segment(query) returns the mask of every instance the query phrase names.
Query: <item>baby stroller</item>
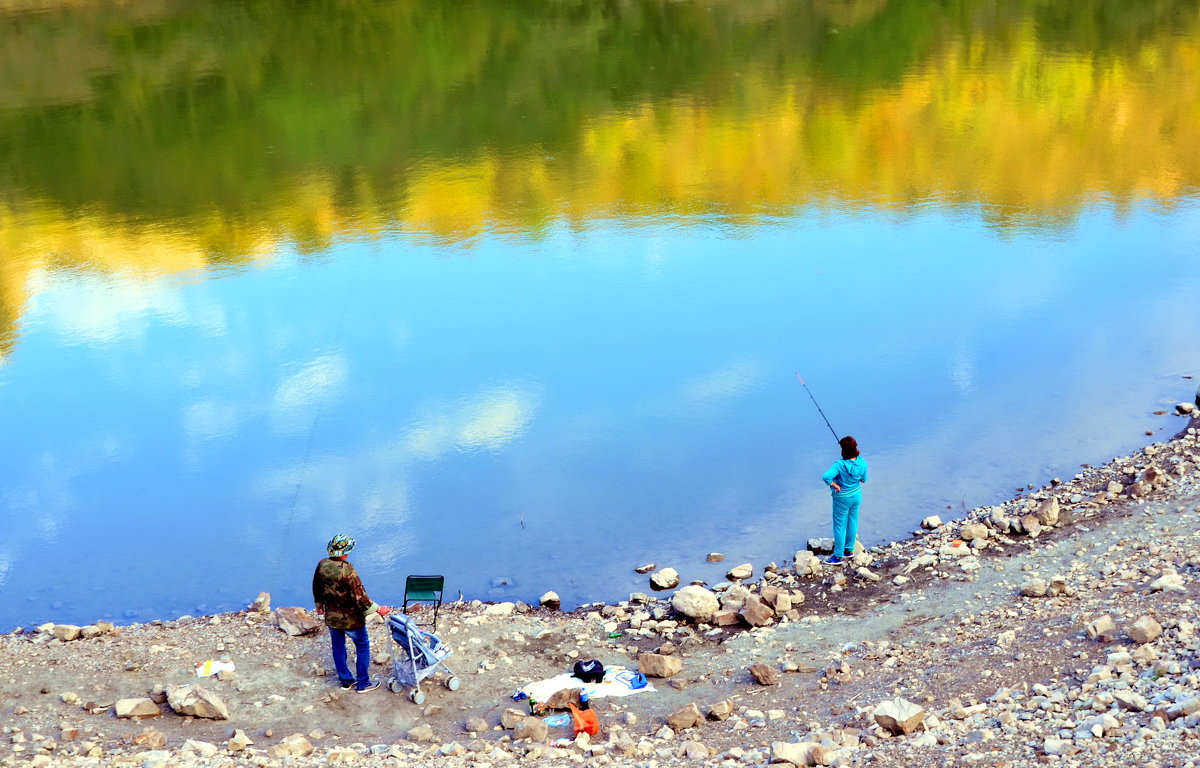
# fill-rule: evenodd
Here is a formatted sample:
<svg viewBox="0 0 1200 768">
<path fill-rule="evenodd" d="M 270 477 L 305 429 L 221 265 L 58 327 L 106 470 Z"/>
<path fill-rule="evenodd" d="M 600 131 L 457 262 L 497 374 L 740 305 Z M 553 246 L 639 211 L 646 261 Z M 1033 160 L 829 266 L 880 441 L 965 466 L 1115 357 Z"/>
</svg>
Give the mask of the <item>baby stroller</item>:
<svg viewBox="0 0 1200 768">
<path fill-rule="evenodd" d="M 449 675 L 444 684 L 451 692 L 459 689 L 461 682 L 443 661 L 452 653 L 436 635 L 421 630 L 410 617 L 402 613 L 392 612 L 387 619 L 388 626 L 398 650 L 393 660 L 393 676 L 387 684 L 390 691 L 397 693 L 403 688 L 410 688 L 409 699 L 419 705 L 425 702 L 425 696 L 420 687 L 420 682 L 433 675 L 440 668 Z"/>
</svg>

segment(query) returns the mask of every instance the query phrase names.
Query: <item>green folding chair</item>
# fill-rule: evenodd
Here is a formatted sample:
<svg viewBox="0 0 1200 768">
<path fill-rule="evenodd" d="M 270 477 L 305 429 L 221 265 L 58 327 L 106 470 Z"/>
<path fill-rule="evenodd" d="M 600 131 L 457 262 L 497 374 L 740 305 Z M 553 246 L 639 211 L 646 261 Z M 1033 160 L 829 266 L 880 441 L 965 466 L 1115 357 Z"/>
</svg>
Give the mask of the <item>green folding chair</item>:
<svg viewBox="0 0 1200 768">
<path fill-rule="evenodd" d="M 406 580 L 403 609 L 407 616 L 410 603 L 433 603 L 433 620 L 431 624 L 423 624 L 417 621 L 418 625 L 430 626 L 435 633 L 438 614 L 442 600 L 444 585 L 444 576 L 438 575 L 409 575 Z"/>
</svg>

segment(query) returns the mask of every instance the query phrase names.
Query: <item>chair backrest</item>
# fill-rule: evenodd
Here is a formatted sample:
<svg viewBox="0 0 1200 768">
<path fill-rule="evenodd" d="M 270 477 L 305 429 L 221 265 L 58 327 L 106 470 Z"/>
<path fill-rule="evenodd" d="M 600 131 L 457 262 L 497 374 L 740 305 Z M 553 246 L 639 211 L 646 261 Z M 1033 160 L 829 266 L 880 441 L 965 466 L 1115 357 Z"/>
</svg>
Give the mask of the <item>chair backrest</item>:
<svg viewBox="0 0 1200 768">
<path fill-rule="evenodd" d="M 411 575 L 406 578 L 405 594 L 416 593 L 437 593 L 439 599 L 444 589 L 444 576 L 436 575 Z"/>
</svg>

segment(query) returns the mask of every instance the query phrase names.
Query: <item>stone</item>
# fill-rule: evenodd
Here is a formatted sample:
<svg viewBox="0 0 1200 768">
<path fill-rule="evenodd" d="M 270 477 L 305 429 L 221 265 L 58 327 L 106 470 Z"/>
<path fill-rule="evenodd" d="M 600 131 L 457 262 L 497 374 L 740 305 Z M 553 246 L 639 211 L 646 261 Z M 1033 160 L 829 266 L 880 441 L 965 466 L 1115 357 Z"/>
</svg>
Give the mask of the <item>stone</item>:
<svg viewBox="0 0 1200 768">
<path fill-rule="evenodd" d="M 63 642 L 67 642 L 75 640 L 80 637 L 82 630 L 81 626 L 66 624 L 58 624 L 53 627 L 52 633 L 55 638 Z"/>
<path fill-rule="evenodd" d="M 1053 527 L 1058 525 L 1060 517 L 1060 506 L 1057 497 L 1052 497 L 1041 502 L 1038 507 L 1036 513 L 1039 524 L 1045 527 Z"/>
<path fill-rule="evenodd" d="M 676 655 L 669 656 L 652 653 L 643 653 L 638 657 L 639 672 L 651 677 L 668 678 L 682 672 L 682 659 Z"/>
<path fill-rule="evenodd" d="M 744 602 L 739 614 L 744 621 L 751 626 L 757 627 L 769 625 L 774 622 L 774 612 L 758 595 L 750 595 Z"/>
<path fill-rule="evenodd" d="M 304 735 L 297 733 L 284 738 L 279 744 L 275 745 L 268 750 L 268 755 L 277 759 L 285 757 L 304 757 L 314 752 L 314 747 Z"/>
<path fill-rule="evenodd" d="M 1085 631 L 1089 639 L 1105 642 L 1110 641 L 1116 634 L 1116 628 L 1111 616 L 1105 615 L 1094 620 L 1086 625 Z"/>
<path fill-rule="evenodd" d="M 167 739 L 166 735 L 157 729 L 151 726 L 147 726 L 138 734 L 134 736 L 133 740 L 135 744 L 149 747 L 152 749 L 160 749 L 166 746 Z"/>
<path fill-rule="evenodd" d="M 740 581 L 748 579 L 753 575 L 753 568 L 752 564 L 744 563 L 730 569 L 726 574 L 726 578 L 732 581 Z"/>
<path fill-rule="evenodd" d="M 359 751 L 346 747 L 336 747 L 328 751 L 325 755 L 325 765 L 340 765 L 352 763 L 360 761 L 363 756 Z"/>
<path fill-rule="evenodd" d="M 1148 703 L 1144 697 L 1132 691 L 1123 690 L 1121 691 L 1114 691 L 1112 695 L 1115 703 L 1123 710 L 1134 712 L 1141 712 L 1146 710 Z"/>
<path fill-rule="evenodd" d="M 715 563 L 724 561 L 725 557 L 722 553 L 709 553 L 706 558 L 706 562 Z"/>
<path fill-rule="evenodd" d="M 168 689 L 167 703 L 177 714 L 201 718 L 224 720 L 229 719 L 229 711 L 227 706 L 217 695 L 210 692 L 197 684 L 173 686 Z"/>
<path fill-rule="evenodd" d="M 1048 755 L 1061 756 L 1068 756 L 1080 751 L 1071 740 L 1066 739 L 1046 738 L 1043 743 L 1043 752 Z"/>
<path fill-rule="evenodd" d="M 540 742 L 545 740 L 548 735 L 548 726 L 541 718 L 535 717 L 526 717 L 513 728 L 513 738 L 517 740 L 526 740 L 534 742 Z"/>
<path fill-rule="evenodd" d="M 855 569 L 855 575 L 860 579 L 867 582 L 878 582 L 883 578 L 878 574 L 874 573 L 865 567 L 859 567 Z"/>
<path fill-rule="evenodd" d="M 543 607 L 553 610 L 559 610 L 561 607 L 561 601 L 559 595 L 553 591 L 548 591 L 539 598 L 539 604 Z"/>
<path fill-rule="evenodd" d="M 415 726 L 406 732 L 405 738 L 409 741 L 417 743 L 425 743 L 432 742 L 434 737 L 433 731 L 431 726 L 423 723 Z"/>
<path fill-rule="evenodd" d="M 1032 578 L 1023 583 L 1020 589 L 1020 595 L 1027 597 L 1042 597 L 1046 596 L 1049 588 L 1047 581 L 1041 578 Z"/>
<path fill-rule="evenodd" d="M 1168 573 L 1155 580 L 1149 585 L 1150 591 L 1154 592 L 1158 591 L 1171 592 L 1182 592 L 1186 591 L 1183 578 L 1178 573 Z"/>
<path fill-rule="evenodd" d="M 506 601 L 485 606 L 483 610 L 483 615 L 491 617 L 508 617 L 513 615 L 516 609 L 515 603 Z"/>
<path fill-rule="evenodd" d="M 220 750 L 217 746 L 211 743 L 192 739 L 187 739 L 182 746 L 182 751 L 190 751 L 202 757 L 208 758 L 214 756 Z"/>
<path fill-rule="evenodd" d="M 501 715 L 501 724 L 504 729 L 512 729 L 529 715 L 522 710 L 509 707 L 505 709 Z"/>
<path fill-rule="evenodd" d="M 487 721 L 479 717 L 472 717 L 467 720 L 464 725 L 464 730 L 468 732 L 481 733 L 487 732 L 489 728 Z"/>
<path fill-rule="evenodd" d="M 1042 525 L 1036 514 L 1031 514 L 1027 515 L 1023 515 L 1020 519 L 1021 530 L 1027 535 L 1033 538 L 1037 538 L 1042 531 Z"/>
<path fill-rule="evenodd" d="M 1015 630 L 1007 630 L 999 633 L 996 638 L 996 645 L 1002 649 L 1007 649 L 1012 647 L 1015 642 Z"/>
<path fill-rule="evenodd" d="M 641 574 L 645 574 L 655 570 L 657 564 L 653 563 L 649 563 L 637 567 L 634 569 L 636 573 Z"/>
<path fill-rule="evenodd" d="M 810 754 L 813 748 L 818 745 L 814 742 L 772 742 L 770 763 L 789 763 L 796 766 L 805 766 L 810 765 Z"/>
<path fill-rule="evenodd" d="M 162 714 L 159 706 L 150 698 L 127 698 L 116 701 L 114 709 L 117 718 L 137 718 L 156 717 Z"/>
<path fill-rule="evenodd" d="M 924 529 L 931 530 L 939 528 L 944 524 L 939 515 L 931 515 L 921 520 L 920 526 Z"/>
<path fill-rule="evenodd" d="M 697 621 L 708 622 L 721 606 L 716 594 L 702 586 L 685 586 L 673 595 L 671 602 L 672 607 L 678 612 Z"/>
<path fill-rule="evenodd" d="M 711 616 L 710 623 L 716 626 L 732 626 L 738 624 L 740 620 L 740 616 L 737 610 L 719 610 Z"/>
<path fill-rule="evenodd" d="M 700 742 L 696 741 L 687 741 L 682 744 L 679 751 L 679 755 L 689 760 L 695 761 L 700 760 L 706 760 L 710 757 L 711 753 L 707 746 Z"/>
<path fill-rule="evenodd" d="M 981 523 L 964 524 L 960 530 L 960 538 L 966 541 L 973 541 L 979 539 L 987 539 L 990 533 L 988 527 Z"/>
<path fill-rule="evenodd" d="M 240 729 L 235 729 L 233 736 L 226 742 L 226 750 L 233 752 L 240 752 L 255 743 Z"/>
<path fill-rule="evenodd" d="M 733 714 L 734 708 L 733 701 L 726 699 L 712 704 L 707 714 L 708 718 L 715 721 L 722 721 L 727 719 Z"/>
<path fill-rule="evenodd" d="M 807 550 L 798 550 L 794 556 L 794 567 L 797 576 L 801 576 L 818 575 L 821 571 L 821 562 L 819 557 L 811 551 Z"/>
<path fill-rule="evenodd" d="M 883 702 L 876 707 L 873 714 L 873 718 L 881 727 L 895 735 L 911 734 L 923 723 L 926 713 L 923 708 L 905 699 L 897 697 Z"/>
<path fill-rule="evenodd" d="M 810 538 L 807 543 L 807 549 L 817 554 L 828 554 L 832 553 L 833 547 L 833 539 L 829 537 L 820 537 L 816 538 Z"/>
<path fill-rule="evenodd" d="M 834 751 L 829 747 L 822 744 L 817 744 L 809 750 L 809 760 L 812 765 L 817 766 L 832 766 L 835 756 Z"/>
<path fill-rule="evenodd" d="M 668 567 L 651 574 L 649 581 L 652 588 L 656 590 L 660 590 L 673 589 L 679 585 L 680 579 L 678 572 L 674 569 Z"/>
<path fill-rule="evenodd" d="M 1143 644 L 1152 642 L 1160 636 L 1163 630 L 1162 626 L 1152 617 L 1147 615 L 1140 618 L 1129 628 L 1128 634 L 1136 643 Z"/>
<path fill-rule="evenodd" d="M 565 688 L 553 693 L 545 703 L 547 708 L 553 710 L 563 710 L 568 709 L 571 704 L 579 705 L 580 701 L 580 688 Z"/>
<path fill-rule="evenodd" d="M 750 666 L 748 671 L 760 685 L 769 686 L 779 684 L 779 673 L 777 669 L 771 666 L 764 664 L 758 663 Z"/>
<path fill-rule="evenodd" d="M 259 593 L 255 599 L 251 603 L 248 608 L 249 612 L 264 614 L 270 613 L 271 607 L 271 598 L 270 593 L 265 591 Z"/>
<path fill-rule="evenodd" d="M 278 628 L 288 635 L 294 637 L 307 635 L 316 633 L 322 627 L 322 622 L 311 616 L 302 607 L 281 607 L 275 610 L 275 615 Z"/>
<path fill-rule="evenodd" d="M 1193 415 L 1197 409 L 1197 404 L 1186 402 L 1180 402 L 1175 407 L 1178 414 L 1183 415 Z M 1198 392 L 1197 399 L 1200 400 L 1200 392 Z"/>
<path fill-rule="evenodd" d="M 668 724 L 674 731 L 678 732 L 683 730 L 700 726 L 703 721 L 703 717 L 698 706 L 694 702 L 677 710 L 667 717 Z"/>
</svg>

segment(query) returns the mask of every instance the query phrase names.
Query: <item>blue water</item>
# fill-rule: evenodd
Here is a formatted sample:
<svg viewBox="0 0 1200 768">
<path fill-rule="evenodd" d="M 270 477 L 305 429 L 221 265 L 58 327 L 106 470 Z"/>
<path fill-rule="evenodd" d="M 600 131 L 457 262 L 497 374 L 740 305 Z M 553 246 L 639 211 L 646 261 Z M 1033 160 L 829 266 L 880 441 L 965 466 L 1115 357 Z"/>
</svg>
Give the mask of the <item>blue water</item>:
<svg viewBox="0 0 1200 768">
<path fill-rule="evenodd" d="M 584 229 L 564 224 L 535 239 L 497 232 L 454 245 L 399 231 L 378 240 L 338 242 L 317 257 L 285 250 L 255 267 L 157 278 L 46 271 L 24 312 L 19 342 L 0 366 L 0 617 L 0 627 L 46 621 L 141 620 L 241 608 L 262 589 L 278 604 L 309 604 L 310 573 L 328 538 L 343 531 L 359 540 L 352 558 L 376 601 L 398 602 L 406 573 L 444 573 L 451 597 L 532 600 L 552 588 L 567 602 L 620 599 L 648 587 L 631 568 L 648 561 L 677 568 L 685 579 L 719 580 L 729 563 L 784 561 L 811 536 L 828 535 L 828 498 L 818 476 L 837 456 L 832 437 L 794 376 L 802 373 L 838 432 L 855 434 L 872 468 L 859 535 L 870 545 L 903 535 L 923 516 L 1000 501 L 1028 482 L 1043 483 L 1174 433 L 1184 422 L 1151 412 L 1192 396 L 1200 369 L 1200 201 L 1189 197 L 1165 212 L 1147 205 L 1124 213 L 1096 204 L 1066 229 L 995 230 L 976 210 L 932 207 L 902 217 L 861 211 L 806 213 L 764 224 L 602 221 Z M 724 566 L 703 562 L 711 550 L 727 554 Z"/>
</svg>

